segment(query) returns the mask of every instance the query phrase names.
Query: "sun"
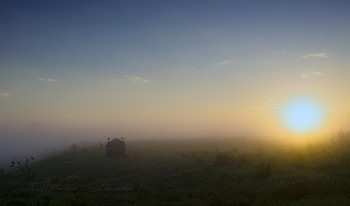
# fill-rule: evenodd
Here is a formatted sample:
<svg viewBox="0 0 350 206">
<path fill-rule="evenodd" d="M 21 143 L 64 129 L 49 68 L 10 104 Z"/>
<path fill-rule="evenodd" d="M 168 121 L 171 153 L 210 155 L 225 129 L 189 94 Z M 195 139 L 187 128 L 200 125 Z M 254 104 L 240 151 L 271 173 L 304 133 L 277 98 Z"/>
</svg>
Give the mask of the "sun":
<svg viewBox="0 0 350 206">
<path fill-rule="evenodd" d="M 322 122 L 323 118 L 323 111 L 320 104 L 316 100 L 309 98 L 298 98 L 293 100 L 288 104 L 286 106 L 283 110 L 282 114 L 284 122 L 289 129 L 297 133 L 301 134 L 316 130 Z"/>
</svg>

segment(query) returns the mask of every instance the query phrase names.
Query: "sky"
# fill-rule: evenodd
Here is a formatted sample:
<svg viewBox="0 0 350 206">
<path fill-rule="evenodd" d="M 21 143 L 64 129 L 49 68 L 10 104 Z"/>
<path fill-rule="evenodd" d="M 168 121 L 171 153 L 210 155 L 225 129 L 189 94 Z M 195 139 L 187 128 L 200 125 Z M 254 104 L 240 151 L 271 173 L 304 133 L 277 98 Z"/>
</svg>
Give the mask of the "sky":
<svg viewBox="0 0 350 206">
<path fill-rule="evenodd" d="M 350 1 L 206 1 L 202 0 L 178 1 L 78 1 L 53 0 L 49 1 L 13 1 L 1 0 L 0 5 L 0 136 L 3 145 L 17 145 L 21 141 L 65 142 L 75 138 L 80 140 L 103 139 L 115 135 L 132 139 L 213 136 L 276 136 L 283 137 L 293 132 L 283 123 L 281 116 L 284 106 L 294 99 L 304 96 L 315 99 L 323 108 L 325 115 L 324 120 L 316 132 L 327 133 L 349 128 L 350 112 L 350 96 L 348 92 L 350 87 Z"/>
</svg>

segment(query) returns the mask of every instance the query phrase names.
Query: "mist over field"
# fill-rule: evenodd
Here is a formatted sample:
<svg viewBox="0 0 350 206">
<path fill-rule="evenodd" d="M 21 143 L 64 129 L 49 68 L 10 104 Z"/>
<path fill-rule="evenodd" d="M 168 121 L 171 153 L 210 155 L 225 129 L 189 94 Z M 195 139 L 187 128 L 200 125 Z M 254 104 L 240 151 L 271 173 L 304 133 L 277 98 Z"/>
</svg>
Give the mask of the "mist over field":
<svg viewBox="0 0 350 206">
<path fill-rule="evenodd" d="M 83 144 L 107 143 L 107 138 L 124 137 L 129 141 L 148 140 L 160 140 L 193 139 L 210 138 L 214 140 L 222 138 L 232 138 L 230 139 L 245 137 L 262 139 L 263 135 L 253 131 L 246 131 L 238 128 L 233 132 L 217 131 L 209 127 L 196 130 L 188 130 L 184 127 L 180 128 L 157 128 L 152 130 L 151 128 L 130 128 L 120 128 L 116 125 L 116 129 L 81 128 L 62 128 L 58 129 L 48 128 L 38 123 L 31 123 L 31 124 L 24 126 L 0 128 L 0 135 L 2 142 L 0 146 L 0 165 L 4 166 L 8 166 L 14 157 L 22 159 L 28 156 L 33 156 L 39 158 L 43 158 L 71 147 L 72 144 Z"/>
<path fill-rule="evenodd" d="M 92 205 L 234 205 L 259 206 L 350 205 L 349 189 L 350 165 L 350 68 L 350 1 L 340 0 L 282 1 L 207 0 L 115 0 L 92 1 L 84 0 L 0 0 L 0 205 Z"/>
</svg>

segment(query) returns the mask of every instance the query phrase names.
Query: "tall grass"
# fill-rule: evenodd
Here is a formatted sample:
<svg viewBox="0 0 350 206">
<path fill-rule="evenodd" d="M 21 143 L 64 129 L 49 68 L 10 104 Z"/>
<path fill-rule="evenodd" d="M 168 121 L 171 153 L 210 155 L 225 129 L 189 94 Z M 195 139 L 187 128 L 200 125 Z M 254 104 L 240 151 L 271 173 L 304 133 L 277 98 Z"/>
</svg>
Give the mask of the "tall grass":
<svg viewBox="0 0 350 206">
<path fill-rule="evenodd" d="M 257 145 L 255 141 L 223 140 L 223 139 L 136 141 L 127 142 L 129 156 L 125 159 L 106 158 L 104 145 L 100 143 L 89 146 L 75 145 L 61 153 L 53 155 L 33 165 L 36 175 L 31 181 L 22 181 L 15 176 L 3 175 L 0 179 L 0 205 L 350 205 L 350 189 L 349 185 L 350 171 L 349 159 L 350 155 L 348 142 L 350 138 L 349 133 L 340 133 L 325 145 L 308 145 L 299 148 L 288 146 L 272 146 L 265 144 Z"/>
</svg>

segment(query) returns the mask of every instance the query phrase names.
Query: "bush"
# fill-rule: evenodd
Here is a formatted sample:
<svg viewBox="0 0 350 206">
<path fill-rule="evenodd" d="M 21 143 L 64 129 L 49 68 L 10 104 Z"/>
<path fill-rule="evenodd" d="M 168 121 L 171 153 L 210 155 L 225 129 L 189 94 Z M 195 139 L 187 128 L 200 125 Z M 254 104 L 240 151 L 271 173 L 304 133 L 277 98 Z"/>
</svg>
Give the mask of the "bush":
<svg viewBox="0 0 350 206">
<path fill-rule="evenodd" d="M 348 154 L 350 150 L 350 133 L 346 133 L 342 131 L 339 131 L 337 136 L 331 141 L 331 148 L 334 153 L 337 157 L 342 156 L 345 154 Z"/>
<path fill-rule="evenodd" d="M 27 178 L 31 178 L 34 177 L 35 173 L 30 165 L 30 161 L 34 160 L 34 157 L 31 156 L 30 158 L 26 157 L 25 161 L 23 163 L 15 158 L 11 163 L 11 166 L 9 167 L 16 169 L 16 175 L 22 176 Z"/>
<path fill-rule="evenodd" d="M 0 167 L 0 179 L 5 176 L 5 168 L 4 167 Z"/>
</svg>

